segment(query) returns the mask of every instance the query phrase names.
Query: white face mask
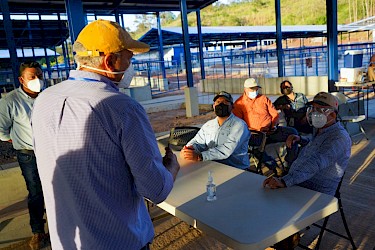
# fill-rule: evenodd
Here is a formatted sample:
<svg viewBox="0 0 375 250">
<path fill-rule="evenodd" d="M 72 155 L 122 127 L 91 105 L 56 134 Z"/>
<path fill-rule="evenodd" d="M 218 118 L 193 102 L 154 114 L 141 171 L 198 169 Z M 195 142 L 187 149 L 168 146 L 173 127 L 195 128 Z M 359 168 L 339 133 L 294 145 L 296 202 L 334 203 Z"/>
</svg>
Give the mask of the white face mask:
<svg viewBox="0 0 375 250">
<path fill-rule="evenodd" d="M 134 68 L 133 67 L 131 62 L 129 66 L 125 71 L 114 72 L 101 69 L 99 69 L 85 65 L 80 65 L 82 64 L 77 63 L 77 70 L 80 68 L 85 68 L 90 69 L 101 72 L 117 75 L 118 74 L 123 74 L 123 75 L 122 79 L 118 82 L 112 81 L 120 88 L 127 88 L 129 87 L 133 77 L 135 74 Z"/>
<path fill-rule="evenodd" d="M 253 92 L 248 92 L 248 97 L 251 99 L 255 99 L 256 98 L 258 94 L 258 90 L 257 90 Z"/>
<path fill-rule="evenodd" d="M 308 119 L 309 123 L 316 128 L 321 128 L 325 126 L 327 122 L 327 116 L 325 114 L 318 112 L 313 112 L 309 114 Z"/>
<path fill-rule="evenodd" d="M 135 74 L 135 71 L 132 64 L 129 65 L 129 66 L 124 73 L 124 74 L 120 82 L 117 82 L 118 87 L 121 88 L 129 88 L 130 85 Z"/>
<path fill-rule="evenodd" d="M 27 88 L 32 91 L 37 93 L 41 92 L 42 88 L 43 90 L 44 85 L 44 81 L 38 78 L 36 78 L 27 82 Z"/>
</svg>

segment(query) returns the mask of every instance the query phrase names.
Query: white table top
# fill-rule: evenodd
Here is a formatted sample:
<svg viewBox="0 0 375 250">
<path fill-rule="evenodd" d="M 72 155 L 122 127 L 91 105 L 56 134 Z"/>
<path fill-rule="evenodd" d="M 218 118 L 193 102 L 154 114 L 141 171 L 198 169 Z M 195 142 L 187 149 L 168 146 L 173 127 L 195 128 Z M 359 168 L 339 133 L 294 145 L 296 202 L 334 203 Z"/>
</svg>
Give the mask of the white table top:
<svg viewBox="0 0 375 250">
<path fill-rule="evenodd" d="M 236 249 L 263 249 L 295 233 L 317 221 L 337 211 L 338 207 L 337 199 L 331 196 L 300 187 L 295 187 L 273 190 L 261 187 L 265 177 L 215 162 L 211 161 L 192 163 L 179 159 L 181 168 L 171 193 L 166 200 L 158 205 L 162 209 L 179 218 L 191 225 L 211 235 L 227 245 Z M 206 201 L 206 186 L 208 171 L 213 171 L 214 182 L 217 186 L 217 200 L 213 202 Z M 164 155 L 164 144 L 159 141 L 159 147 Z"/>
</svg>

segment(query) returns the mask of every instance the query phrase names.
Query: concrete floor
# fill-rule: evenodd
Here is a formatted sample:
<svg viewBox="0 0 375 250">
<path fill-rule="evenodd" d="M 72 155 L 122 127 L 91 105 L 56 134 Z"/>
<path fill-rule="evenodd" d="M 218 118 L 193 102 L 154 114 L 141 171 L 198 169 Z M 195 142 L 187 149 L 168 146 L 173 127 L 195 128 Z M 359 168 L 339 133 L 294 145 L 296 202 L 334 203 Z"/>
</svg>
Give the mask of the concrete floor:
<svg viewBox="0 0 375 250">
<path fill-rule="evenodd" d="M 371 118 L 362 123 L 370 140 L 363 139 L 356 145 L 352 145 L 352 155 L 349 163 L 341 190 L 344 209 L 347 220 L 355 242 L 358 249 L 374 249 L 375 245 L 375 199 L 375 106 L 375 100 L 370 100 L 369 113 Z M 26 242 L 31 238 L 31 232 L 28 222 L 28 214 L 26 201 L 27 191 L 17 163 L 5 166 L 1 166 L 0 175 L 0 249 L 28 249 Z M 154 222 L 155 232 L 155 238 L 151 247 L 153 249 L 231 249 L 220 242 L 220 239 L 215 239 L 204 233 L 189 226 L 175 217 L 169 215 L 164 218 Z M 326 233 L 323 238 L 321 249 L 351 249 L 350 243 L 346 240 L 330 234 Z M 338 213 L 332 215 L 328 224 L 331 227 L 340 232 L 344 232 L 340 217 Z M 318 231 L 312 228 L 306 232 L 302 240 L 306 245 L 314 239 Z M 154 207 L 151 211 L 152 216 L 162 213 L 158 208 Z"/>
</svg>

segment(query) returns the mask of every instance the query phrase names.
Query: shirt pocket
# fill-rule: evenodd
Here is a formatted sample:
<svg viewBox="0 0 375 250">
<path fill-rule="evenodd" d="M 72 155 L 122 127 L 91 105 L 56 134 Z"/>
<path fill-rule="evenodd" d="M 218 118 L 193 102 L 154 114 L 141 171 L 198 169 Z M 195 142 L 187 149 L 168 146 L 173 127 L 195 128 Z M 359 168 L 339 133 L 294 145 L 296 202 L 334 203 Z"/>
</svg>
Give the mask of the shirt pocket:
<svg viewBox="0 0 375 250">
<path fill-rule="evenodd" d="M 233 127 L 227 125 L 227 126 L 221 128 L 219 131 L 217 140 L 217 144 L 220 145 L 224 144 L 228 139 L 229 135 L 230 137 L 231 129 L 232 131 Z"/>
</svg>

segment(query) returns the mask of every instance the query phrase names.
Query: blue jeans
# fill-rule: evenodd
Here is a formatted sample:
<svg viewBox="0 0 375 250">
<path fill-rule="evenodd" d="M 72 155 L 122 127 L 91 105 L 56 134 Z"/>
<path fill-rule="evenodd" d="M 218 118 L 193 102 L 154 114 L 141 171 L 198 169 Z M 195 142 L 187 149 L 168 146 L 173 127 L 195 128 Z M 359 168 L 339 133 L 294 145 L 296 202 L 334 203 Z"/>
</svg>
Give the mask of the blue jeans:
<svg viewBox="0 0 375 250">
<path fill-rule="evenodd" d="M 38 171 L 37 166 L 35 155 L 22 153 L 19 151 L 17 151 L 17 159 L 19 163 L 22 173 L 25 180 L 28 192 L 28 206 L 30 218 L 30 225 L 33 233 L 44 233 L 44 225 L 45 221 L 43 217 L 44 215 L 44 198 L 40 179 Z"/>
<path fill-rule="evenodd" d="M 272 133 L 267 135 L 267 139 L 266 144 L 273 143 L 281 142 L 285 142 L 289 135 L 298 135 L 298 131 L 295 128 L 289 127 L 278 126 L 276 130 Z M 291 166 L 292 162 L 297 158 L 298 154 L 298 144 L 296 143 L 294 144 L 293 144 L 291 148 L 286 147 L 287 153 L 285 159 L 289 166 Z"/>
</svg>

